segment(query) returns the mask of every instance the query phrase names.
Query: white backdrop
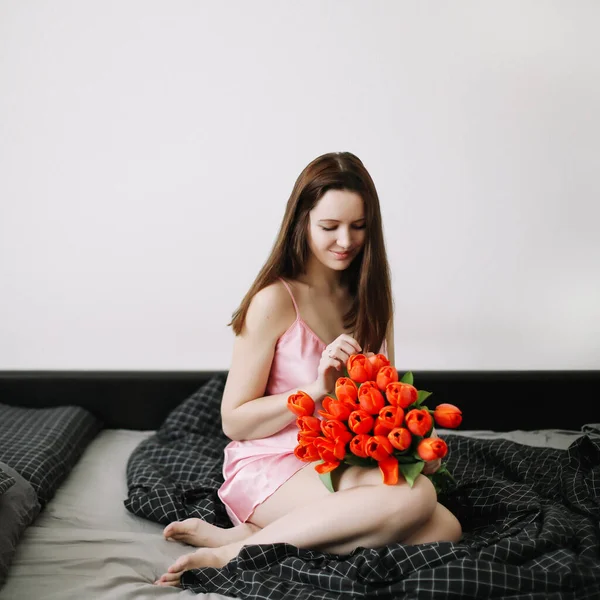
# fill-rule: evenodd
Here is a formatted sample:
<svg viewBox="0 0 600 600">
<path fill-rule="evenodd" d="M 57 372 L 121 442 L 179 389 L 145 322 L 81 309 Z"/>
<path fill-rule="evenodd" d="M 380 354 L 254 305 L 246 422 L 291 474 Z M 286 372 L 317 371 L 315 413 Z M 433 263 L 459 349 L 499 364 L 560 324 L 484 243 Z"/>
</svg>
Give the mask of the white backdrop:
<svg viewBox="0 0 600 600">
<path fill-rule="evenodd" d="M 374 177 L 381 200 L 395 293 L 397 365 L 407 369 L 600 369 L 600 35 L 600 4 L 594 0 L 410 2 L 391 0 L 252 1 L 144 0 L 0 0 L 0 369 L 200 370 L 228 368 L 233 337 L 228 321 L 269 252 L 296 176 L 311 159 L 327 151 L 350 150 L 361 158 Z"/>
</svg>

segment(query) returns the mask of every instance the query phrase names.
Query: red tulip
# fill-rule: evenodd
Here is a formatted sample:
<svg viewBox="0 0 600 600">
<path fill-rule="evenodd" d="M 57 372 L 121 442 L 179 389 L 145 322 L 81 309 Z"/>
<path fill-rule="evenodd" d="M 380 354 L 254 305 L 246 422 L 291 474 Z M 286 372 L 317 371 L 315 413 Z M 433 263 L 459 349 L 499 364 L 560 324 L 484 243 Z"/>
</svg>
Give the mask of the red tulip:
<svg viewBox="0 0 600 600">
<path fill-rule="evenodd" d="M 357 434 L 352 439 L 349 444 L 349 448 L 352 453 L 358 457 L 367 458 L 368 456 L 365 449 L 365 446 L 371 436 L 367 434 Z"/>
<path fill-rule="evenodd" d="M 438 424 L 442 427 L 449 428 L 456 428 L 462 423 L 462 414 L 461 410 L 452 404 L 442 403 L 437 406 L 434 411 L 434 418 L 437 424 Z"/>
<path fill-rule="evenodd" d="M 296 446 L 294 450 L 294 455 L 300 460 L 304 462 L 312 462 L 320 459 L 320 457 L 317 448 L 312 444 L 305 444 Z"/>
<path fill-rule="evenodd" d="M 341 441 L 344 445 L 354 436 L 346 427 L 343 423 L 337 420 L 325 420 L 321 422 L 321 429 L 325 437 L 337 443 Z"/>
<path fill-rule="evenodd" d="M 297 391 L 299 392 L 289 395 L 287 402 L 287 408 L 297 416 L 300 417 L 313 415 L 315 408 L 315 402 L 309 395 L 302 391 Z"/>
<path fill-rule="evenodd" d="M 381 367 L 390 365 L 390 361 L 385 355 L 381 354 L 375 354 L 368 357 L 369 362 L 373 365 L 373 371 L 376 375 Z"/>
<path fill-rule="evenodd" d="M 374 418 L 364 410 L 360 409 L 354 411 L 349 415 L 348 422 L 349 427 L 355 434 L 365 434 L 371 432 L 374 422 Z"/>
<path fill-rule="evenodd" d="M 383 460 L 393 453 L 393 448 L 387 437 L 382 435 L 375 436 L 371 436 L 364 447 L 367 455 L 378 461 Z"/>
<path fill-rule="evenodd" d="M 373 366 L 372 364 L 364 354 L 353 354 L 348 358 L 346 366 L 350 378 L 358 383 L 363 383 L 370 380 L 374 377 Z"/>
<path fill-rule="evenodd" d="M 404 417 L 404 411 L 401 407 L 389 405 L 383 407 L 379 413 L 379 417 L 382 423 L 386 424 L 386 425 L 390 430 L 401 425 L 403 421 Z"/>
<path fill-rule="evenodd" d="M 398 459 L 393 456 L 388 456 L 382 460 L 378 461 L 378 465 L 383 477 L 384 484 L 389 485 L 397 485 L 399 478 L 399 468 Z"/>
<path fill-rule="evenodd" d="M 312 431 L 299 431 L 297 435 L 297 440 L 300 445 L 304 445 L 313 443 L 316 438 L 321 437 L 321 433 L 320 428 L 318 432 Z"/>
<path fill-rule="evenodd" d="M 310 432 L 308 431 L 316 432 L 319 436 L 321 429 L 321 421 L 319 418 L 312 416 L 297 417 L 296 423 L 301 432 Z"/>
<path fill-rule="evenodd" d="M 324 410 L 319 410 L 317 411 L 319 415 L 328 420 L 338 420 L 343 421 L 347 420 L 352 409 L 348 405 L 337 400 L 329 396 L 324 398 L 322 403 Z"/>
<path fill-rule="evenodd" d="M 396 427 L 388 434 L 388 438 L 393 447 L 398 450 L 401 451 L 407 450 L 410 446 L 412 442 L 412 435 L 408 429 L 401 427 Z"/>
<path fill-rule="evenodd" d="M 368 414 L 378 414 L 381 409 L 385 406 L 385 399 L 374 382 L 369 381 L 360 386 L 358 393 L 358 398 L 361 409 L 365 410 Z"/>
<path fill-rule="evenodd" d="M 433 419 L 430 413 L 425 409 L 411 409 L 406 415 L 405 420 L 407 428 L 415 435 L 420 436 L 425 436 L 431 429 L 433 425 Z"/>
<path fill-rule="evenodd" d="M 334 470 L 340 465 L 340 461 L 336 461 L 330 462 L 326 461 L 315 465 L 315 470 L 320 474 L 324 474 Z"/>
<path fill-rule="evenodd" d="M 388 365 L 380 368 L 376 375 L 376 380 L 377 386 L 381 391 L 385 391 L 387 386 L 391 383 L 398 382 L 398 373 L 396 369 L 392 366 Z"/>
<path fill-rule="evenodd" d="M 392 429 L 389 425 L 382 421 L 381 417 L 378 416 L 375 421 L 373 429 L 373 435 L 378 435 L 387 436 Z"/>
<path fill-rule="evenodd" d="M 447 455 L 448 449 L 446 442 L 438 437 L 433 438 L 425 438 L 419 442 L 417 449 L 417 453 L 423 460 L 427 462 L 443 458 Z"/>
<path fill-rule="evenodd" d="M 418 390 L 413 386 L 409 384 L 401 382 L 393 382 L 386 385 L 385 393 L 389 403 L 396 406 L 399 406 L 404 409 L 417 401 L 418 397 Z"/>
<path fill-rule="evenodd" d="M 335 386 L 335 395 L 338 400 L 343 403 L 351 406 L 356 405 L 358 396 L 358 389 L 356 384 L 352 379 L 345 377 L 341 377 L 337 379 Z"/>
<path fill-rule="evenodd" d="M 338 463 L 345 457 L 345 444 L 342 442 L 336 442 L 327 438 L 321 437 L 315 439 L 314 444 L 318 451 L 321 459 L 326 462 L 333 462 L 337 461 Z"/>
</svg>

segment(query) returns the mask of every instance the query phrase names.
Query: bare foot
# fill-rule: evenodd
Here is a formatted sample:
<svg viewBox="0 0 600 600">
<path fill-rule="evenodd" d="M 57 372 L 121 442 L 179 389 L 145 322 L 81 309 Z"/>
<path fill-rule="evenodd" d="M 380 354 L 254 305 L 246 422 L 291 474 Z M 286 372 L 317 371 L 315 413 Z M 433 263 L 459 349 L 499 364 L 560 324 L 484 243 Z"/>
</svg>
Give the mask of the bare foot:
<svg viewBox="0 0 600 600">
<path fill-rule="evenodd" d="M 192 553 L 186 554 L 177 559 L 168 569 L 167 573 L 163 574 L 154 584 L 161 586 L 179 586 L 181 575 L 187 570 L 206 567 L 221 568 L 235 557 L 240 548 L 240 544 L 229 544 L 231 545 L 211 549 L 205 548 L 201 548 Z"/>
<path fill-rule="evenodd" d="M 231 528 L 221 528 L 197 518 L 190 518 L 180 521 L 171 523 L 164 528 L 163 533 L 165 538 L 186 543 L 197 547 L 218 548 L 233 542 L 242 541 L 260 529 L 257 526 L 247 523 Z"/>
</svg>

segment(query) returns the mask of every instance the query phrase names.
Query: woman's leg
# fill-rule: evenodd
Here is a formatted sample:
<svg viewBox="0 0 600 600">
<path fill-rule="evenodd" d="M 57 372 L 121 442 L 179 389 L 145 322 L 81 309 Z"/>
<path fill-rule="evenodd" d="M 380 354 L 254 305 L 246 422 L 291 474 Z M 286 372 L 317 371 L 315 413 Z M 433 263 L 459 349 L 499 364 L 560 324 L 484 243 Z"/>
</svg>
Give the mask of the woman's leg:
<svg viewBox="0 0 600 600">
<path fill-rule="evenodd" d="M 242 541 L 237 541 L 215 549 L 202 549 L 179 558 L 159 580 L 162 585 L 177 585 L 182 571 L 203 566 L 221 567 L 237 555 L 242 546 L 284 542 L 303 548 L 319 549 L 336 553 L 347 553 L 359 546 L 376 548 L 412 536 L 431 519 L 437 504 L 434 488 L 426 477 L 418 477 L 412 489 L 404 481 L 395 486 L 383 485 L 379 470 L 349 466 L 340 476 L 335 495 L 328 492 L 312 468 L 302 469 L 279 488 L 274 494 L 255 509 L 251 519 L 261 530 Z"/>
<path fill-rule="evenodd" d="M 458 542 L 462 536 L 462 528 L 457 518 L 444 506 L 438 503 L 431 518 L 421 527 L 405 538 L 400 540 L 403 544 L 410 545 L 429 543 L 440 541 Z"/>
</svg>

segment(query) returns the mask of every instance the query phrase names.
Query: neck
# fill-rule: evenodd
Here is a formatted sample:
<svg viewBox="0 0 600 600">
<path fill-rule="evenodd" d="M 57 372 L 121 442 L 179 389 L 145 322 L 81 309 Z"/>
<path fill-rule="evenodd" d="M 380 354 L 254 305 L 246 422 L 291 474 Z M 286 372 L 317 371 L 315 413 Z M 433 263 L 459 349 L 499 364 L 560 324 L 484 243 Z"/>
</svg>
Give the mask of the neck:
<svg viewBox="0 0 600 600">
<path fill-rule="evenodd" d="M 316 292 L 331 295 L 339 293 L 341 285 L 342 271 L 337 271 L 329 268 L 313 257 L 310 257 L 305 272 L 300 280 Z"/>
</svg>

